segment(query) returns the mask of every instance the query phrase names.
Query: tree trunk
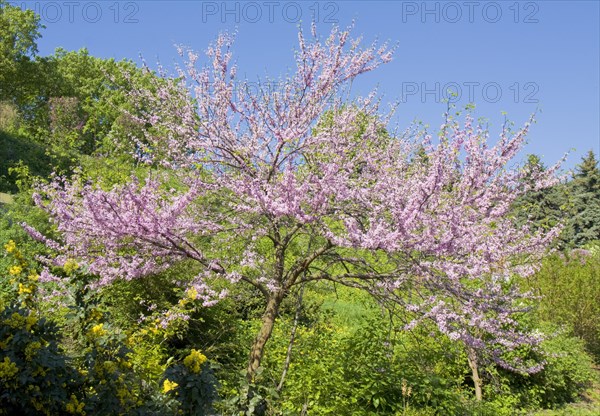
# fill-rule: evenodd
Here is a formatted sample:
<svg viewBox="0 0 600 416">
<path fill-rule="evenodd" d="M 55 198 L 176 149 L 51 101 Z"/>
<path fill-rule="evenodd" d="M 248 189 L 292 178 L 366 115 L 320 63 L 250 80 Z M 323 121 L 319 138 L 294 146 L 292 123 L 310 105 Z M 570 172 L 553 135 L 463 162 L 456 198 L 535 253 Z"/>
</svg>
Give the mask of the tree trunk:
<svg viewBox="0 0 600 416">
<path fill-rule="evenodd" d="M 247 371 L 247 376 L 248 382 L 253 383 L 256 375 L 256 372 L 260 365 L 263 355 L 265 346 L 272 333 L 277 314 L 283 297 L 281 293 L 274 293 L 268 298 L 267 305 L 262 317 L 262 325 L 258 334 L 254 341 L 251 349 Z"/>
<path fill-rule="evenodd" d="M 477 402 L 482 400 L 482 381 L 479 375 L 477 357 L 476 351 L 472 348 L 468 348 L 468 362 L 470 367 L 472 371 L 472 377 L 475 390 L 475 394 Z"/>
<path fill-rule="evenodd" d="M 279 384 L 276 389 L 279 393 L 282 390 L 285 380 L 288 371 L 291 363 L 292 350 L 299 321 L 302 308 L 302 301 L 304 289 L 304 285 L 302 285 L 299 292 L 295 314 L 291 333 L 283 369 Z"/>
</svg>

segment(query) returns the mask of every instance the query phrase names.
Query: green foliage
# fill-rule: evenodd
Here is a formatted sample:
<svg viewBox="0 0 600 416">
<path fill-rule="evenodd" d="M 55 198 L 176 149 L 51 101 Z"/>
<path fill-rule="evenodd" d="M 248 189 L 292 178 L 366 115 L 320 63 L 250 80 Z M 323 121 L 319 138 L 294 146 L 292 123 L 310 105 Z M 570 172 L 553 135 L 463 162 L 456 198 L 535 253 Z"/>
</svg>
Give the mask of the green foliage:
<svg viewBox="0 0 600 416">
<path fill-rule="evenodd" d="M 539 405 L 543 407 L 554 407 L 558 405 L 575 401 L 591 384 L 594 379 L 593 368 L 593 361 L 585 351 L 583 342 L 578 339 L 561 334 L 557 335 L 544 342 L 543 346 L 547 363 L 544 370 L 532 377 L 532 384 L 536 385 L 530 390 L 535 394 L 539 395 Z"/>
<path fill-rule="evenodd" d="M 2 0 L 0 7 L 0 191 L 16 192 L 16 185 L 7 170 L 22 160 L 33 176 L 47 177 L 52 170 L 70 173 L 73 167 L 82 163 L 82 158 L 92 155 L 103 160 L 108 155 L 120 162 L 126 159 L 131 166 L 132 158 L 122 147 L 131 135 L 140 137 L 141 128 L 129 114 L 133 107 L 129 102 L 128 93 L 131 89 L 149 85 L 148 81 L 156 76 L 136 67 L 132 62 L 92 57 L 85 49 L 72 53 L 59 48 L 54 55 L 46 57 L 36 57 L 36 41 L 40 35 L 39 15 L 11 5 Z M 96 160 L 86 162 L 96 166 L 103 164 Z M 125 172 L 130 170 L 130 166 L 121 166 Z"/>
<path fill-rule="evenodd" d="M 16 6 L 11 5 L 4 0 L 0 0 L 0 101 L 6 100 L 17 101 L 21 98 L 23 86 L 27 81 L 25 75 L 30 67 L 31 59 L 37 51 L 37 40 L 40 36 L 39 30 L 43 27 L 40 23 L 40 17 L 30 10 L 23 10 Z"/>
<path fill-rule="evenodd" d="M 553 187 L 530 192 L 518 200 L 514 207 L 516 216 L 522 220 L 531 219 L 538 227 L 545 228 L 553 227 L 560 223 L 564 226 L 557 244 L 562 248 L 568 248 L 579 247 L 600 239 L 600 172 L 594 152 L 590 151 L 576 168 L 573 178 L 569 181 L 557 184 Z M 537 171 L 546 169 L 536 155 L 530 155 L 525 169 L 532 174 Z M 528 175 L 524 181 L 530 185 L 535 185 L 534 176 Z"/>
<path fill-rule="evenodd" d="M 185 415 L 196 416 L 201 416 L 209 414 L 212 410 L 212 403 L 217 399 L 216 380 L 212 370 L 209 365 L 205 363 L 207 359 L 203 354 L 196 350 L 191 350 L 190 354 L 185 357 L 182 362 L 175 365 L 170 366 L 164 374 L 163 385 L 163 392 L 170 394 L 179 402 L 179 408 Z"/>
<path fill-rule="evenodd" d="M 156 348 L 158 339 L 169 339 L 169 326 L 165 329 L 153 321 L 127 333 L 108 321 L 109 317 L 101 293 L 89 290 L 86 277 L 75 263 L 67 262 L 64 266 L 53 271 L 64 280 L 65 299 L 72 298 L 74 303 L 66 304 L 53 314 L 46 310 L 39 295 L 52 288 L 52 284 L 39 282 L 39 277 L 15 242 L 11 240 L 5 246 L 9 266 L 0 306 L 0 414 L 53 415 L 71 414 L 140 415 L 192 414 L 203 415 L 208 413 L 216 396 L 216 379 L 205 355 L 193 349 L 180 363 L 167 358 L 164 349 Z M 163 384 L 167 380 L 182 387 L 174 393 Z"/>
<path fill-rule="evenodd" d="M 77 397 L 82 380 L 81 376 L 71 365 L 70 361 L 59 348 L 58 343 L 60 339 L 58 327 L 31 310 L 15 306 L 11 306 L 3 309 L 0 314 L 0 414 L 8 415 L 21 414 L 25 415 L 40 414 L 54 415 L 63 414 L 66 409 L 66 404 L 72 401 L 71 397 Z"/>
<path fill-rule="evenodd" d="M 256 397 L 268 402 L 269 414 L 295 415 L 305 413 L 317 415 L 351 414 L 356 415 L 436 414 L 456 414 L 467 400 L 461 391 L 467 368 L 463 353 L 447 339 L 438 334 L 432 339 L 428 333 L 406 333 L 397 329 L 373 302 L 366 299 L 359 300 L 355 291 L 340 288 L 335 296 L 315 287 L 306 294 L 293 345 L 290 367 L 280 392 L 275 387 L 279 384 L 294 320 L 291 315 L 283 315 L 275 329 L 263 362 L 264 366 L 259 377 L 260 386 L 253 386 Z M 230 389 L 221 393 L 230 398 L 229 407 L 218 407 L 222 414 L 233 414 L 233 409 L 246 392 Z"/>
<path fill-rule="evenodd" d="M 591 245 L 589 250 L 573 250 L 569 252 L 553 254 L 544 259 L 541 269 L 527 281 L 527 287 L 542 297 L 537 312 L 539 319 L 567 328 L 571 334 L 584 340 L 586 347 L 596 358 L 600 359 L 600 296 L 600 250 L 597 245 Z"/>
<path fill-rule="evenodd" d="M 10 134 L 0 131 L 0 192 L 16 193 L 19 189 L 17 182 L 19 178 L 16 171 L 10 169 L 27 169 L 27 174 L 35 176 L 48 177 L 52 170 L 52 161 L 46 154 L 46 150 L 44 146 L 26 139 L 26 138 Z"/>
<path fill-rule="evenodd" d="M 48 120 L 48 144 L 57 155 L 76 157 L 82 154 L 87 156 L 99 151 L 106 155 L 116 156 L 117 150 L 130 133 L 139 136 L 139 126 L 126 114 L 133 109 L 128 100 L 127 94 L 131 89 L 145 85 L 152 75 L 143 73 L 130 61 L 116 61 L 112 59 L 103 59 L 90 56 L 86 48 L 79 51 L 67 51 L 58 48 L 54 55 L 48 58 L 48 64 L 55 73 L 55 89 L 47 98 L 47 105 L 43 110 L 48 114 L 43 118 Z M 118 158 L 123 158 L 123 151 Z"/>
<path fill-rule="evenodd" d="M 575 175 L 571 185 L 573 189 L 574 197 L 574 214 L 569 224 L 572 228 L 573 237 L 575 246 L 581 246 L 585 244 L 596 240 L 600 240 L 600 172 L 594 152 L 590 150 L 577 167 Z"/>
<path fill-rule="evenodd" d="M 582 341 L 566 334 L 554 331 L 542 344 L 543 352 L 543 357 L 546 363 L 543 370 L 533 375 L 519 375 L 497 368 L 491 369 L 492 383 L 488 388 L 487 393 L 502 398 L 493 401 L 504 401 L 506 397 L 511 397 L 515 408 L 529 409 L 542 408 L 554 408 L 558 406 L 576 401 L 592 384 L 595 378 L 592 368 L 594 363 L 586 352 Z M 551 332 L 549 327 L 547 332 Z"/>
<path fill-rule="evenodd" d="M 222 383 L 221 393 L 225 400 L 217 405 L 219 414 L 235 414 L 241 404 L 248 408 L 267 405 L 267 415 L 296 415 L 300 414 L 327 415 L 349 414 L 356 415 L 476 415 L 503 416 L 526 415 L 531 409 L 556 406 L 579 399 L 592 380 L 592 362 L 578 339 L 550 328 L 545 331 L 554 335 L 542 344 L 543 356 L 531 357 L 531 352 L 524 349 L 519 352 L 524 360 L 532 358 L 546 360 L 547 366 L 541 373 L 530 376 L 521 375 L 490 365 L 479 368 L 484 381 L 484 402 L 474 401 L 471 374 L 462 346 L 442 335 L 433 327 L 425 327 L 409 332 L 404 331 L 371 301 L 357 297 L 355 292 L 341 288 L 335 294 L 318 285 L 307 291 L 292 350 L 291 364 L 281 390 L 275 388 L 279 384 L 294 321 L 293 315 L 284 310 L 272 336 L 258 379 L 259 385 L 250 386 L 229 374 Z M 241 341 L 237 351 L 244 351 L 259 320 L 255 318 L 248 322 L 237 322 L 236 329 Z M 237 368 L 245 364 L 245 356 L 240 353 Z M 253 403 L 243 401 L 250 390 Z M 223 380 L 221 368 L 217 375 Z"/>
<path fill-rule="evenodd" d="M 0 101 L 0 131 L 4 131 L 6 132 L 13 133 L 17 132 L 20 124 L 19 116 L 17 107 L 9 101 Z"/>
</svg>

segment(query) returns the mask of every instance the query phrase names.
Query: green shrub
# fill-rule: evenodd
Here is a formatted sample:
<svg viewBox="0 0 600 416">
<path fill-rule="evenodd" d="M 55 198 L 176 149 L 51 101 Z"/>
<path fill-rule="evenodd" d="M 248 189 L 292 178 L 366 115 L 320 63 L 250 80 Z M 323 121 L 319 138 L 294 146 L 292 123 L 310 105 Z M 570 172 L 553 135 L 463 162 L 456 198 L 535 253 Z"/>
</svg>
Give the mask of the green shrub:
<svg viewBox="0 0 600 416">
<path fill-rule="evenodd" d="M 563 333 L 555 333 L 542 343 L 542 355 L 536 358 L 546 362 L 543 370 L 538 373 L 530 375 L 520 375 L 496 368 L 488 369 L 493 382 L 486 388 L 487 397 L 497 397 L 491 401 L 504 402 L 509 398 L 514 402 L 513 407 L 522 409 L 555 408 L 564 404 L 576 401 L 591 385 L 594 380 L 593 361 L 585 349 L 583 341 Z M 546 332 L 551 333 L 550 328 Z"/>
<path fill-rule="evenodd" d="M 109 314 L 102 311 L 101 292 L 88 289 L 86 276 L 82 275 L 74 262 L 67 262 L 61 272 L 70 298 L 75 301 L 59 309 L 60 325 L 44 316 L 39 294 L 43 286 L 49 283 L 39 283 L 39 277 L 12 239 L 5 246 L 8 271 L 0 304 L 0 414 L 13 415 L 50 415 L 79 414 L 159 416 L 174 414 L 195 415 L 207 414 L 216 398 L 216 380 L 206 357 L 194 349 L 180 362 L 169 367 L 165 351 L 158 346 L 172 335 L 171 324 L 165 329 L 154 320 L 142 324 L 135 330 L 126 332 L 107 322 Z M 177 383 L 178 389 L 166 388 Z M 182 308 L 186 301 L 175 306 Z"/>
<path fill-rule="evenodd" d="M 588 250 L 573 250 L 569 252 L 554 254 L 544 259 L 541 270 L 528 280 L 527 286 L 541 297 L 538 314 L 540 320 L 567 328 L 572 334 L 584 340 L 586 348 L 595 356 L 596 360 L 600 360 L 600 295 L 600 245 L 590 245 Z"/>
<path fill-rule="evenodd" d="M 17 166 L 25 167 L 32 175 L 46 177 L 52 172 L 52 160 L 46 153 L 46 149 L 41 145 L 24 137 L 16 135 L 11 135 L 0 130 L 0 192 L 16 193 L 19 189 L 16 183 L 18 178 L 8 170 Z"/>
<path fill-rule="evenodd" d="M 54 324 L 39 316 L 33 311 L 16 306 L 10 306 L 0 311 L 0 414 L 9 415 L 36 415 L 40 414 L 53 415 L 68 413 L 81 414 L 84 405 L 80 405 L 82 377 L 72 366 L 70 361 L 59 348 L 58 328 Z"/>
<path fill-rule="evenodd" d="M 183 414 L 191 416 L 203 416 L 209 414 L 213 409 L 212 405 L 217 398 L 216 380 L 212 370 L 207 362 L 207 357 L 199 351 L 192 349 L 188 355 L 181 362 L 169 367 L 165 372 L 162 384 L 164 393 L 168 394 L 175 398 L 179 405 L 178 407 Z"/>
</svg>

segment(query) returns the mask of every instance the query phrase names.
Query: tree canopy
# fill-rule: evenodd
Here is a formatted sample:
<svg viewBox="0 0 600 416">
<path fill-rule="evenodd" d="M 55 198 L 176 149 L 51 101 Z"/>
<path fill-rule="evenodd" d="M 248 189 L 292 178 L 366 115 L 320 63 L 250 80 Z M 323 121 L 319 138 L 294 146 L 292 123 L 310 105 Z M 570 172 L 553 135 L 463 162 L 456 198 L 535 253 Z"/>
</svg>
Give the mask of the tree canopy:
<svg viewBox="0 0 600 416">
<path fill-rule="evenodd" d="M 35 201 L 51 215 L 62 238 L 55 243 L 30 228 L 30 234 L 63 253 L 56 261 L 78 258 L 101 287 L 118 279 L 137 279 L 162 270 L 183 259 L 193 259 L 201 269 L 189 285 L 208 305 L 227 292 L 216 290 L 213 282 L 223 278 L 231 284 L 247 283 L 263 294 L 265 307 L 262 324 L 249 356 L 248 377 L 254 379 L 281 304 L 295 285 L 308 281 L 327 280 L 362 288 L 433 320 L 443 332 L 507 367 L 529 372 L 538 369 L 510 362 L 505 353 L 523 344 L 536 344 L 540 338 L 517 330 L 515 317 L 523 308 L 517 303 L 523 296 L 509 283 L 513 274 L 529 275 L 559 229 L 535 230 L 516 223 L 509 213 L 514 200 L 529 189 L 523 182 L 524 171 L 505 169 L 523 145 L 530 123 L 516 133 L 503 130 L 498 145 L 487 148 L 488 133 L 467 115 L 464 126 L 448 115 L 436 144 L 428 134 L 385 140 L 381 133 L 384 124 L 374 94 L 347 106 L 335 94 L 355 77 L 392 59 L 388 47 L 373 45 L 362 50 L 346 31 L 335 29 L 323 43 L 314 32 L 311 43 L 300 32 L 296 74 L 289 76 L 283 90 L 266 94 L 242 88 L 243 95 L 234 95 L 236 68 L 230 65 L 232 38 L 222 34 L 208 50 L 212 65 L 197 71 L 195 52 L 180 50 L 189 59 L 176 78 L 133 92 L 144 110 L 137 119 L 145 134 L 135 140 L 141 159 L 157 168 L 146 177 L 105 190 L 98 184 L 60 178 L 43 188 Z M 556 167 L 531 173 L 537 190 L 553 184 Z M 424 163 L 412 163 L 416 155 L 425 152 Z M 317 124 L 325 113 L 328 121 Z"/>
</svg>

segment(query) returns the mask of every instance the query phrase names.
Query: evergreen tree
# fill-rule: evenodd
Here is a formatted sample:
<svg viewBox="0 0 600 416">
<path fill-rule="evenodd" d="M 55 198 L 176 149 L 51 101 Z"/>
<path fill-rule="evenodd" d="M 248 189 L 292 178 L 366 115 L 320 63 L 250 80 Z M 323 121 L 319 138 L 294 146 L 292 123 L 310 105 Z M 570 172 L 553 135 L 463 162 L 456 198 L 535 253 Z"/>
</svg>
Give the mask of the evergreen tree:
<svg viewBox="0 0 600 416">
<path fill-rule="evenodd" d="M 574 177 L 570 184 L 573 196 L 573 202 L 574 214 L 569 223 L 573 233 L 573 245 L 580 246 L 595 240 L 600 240 L 600 172 L 594 151 L 590 150 L 579 165 L 577 165 Z"/>
<path fill-rule="evenodd" d="M 538 155 L 530 154 L 524 167 L 525 173 L 523 180 L 531 190 L 521 197 L 515 204 L 516 215 L 520 222 L 524 223 L 530 221 L 530 224 L 538 228 L 549 229 L 555 226 L 559 223 L 565 221 L 565 209 L 567 205 L 567 195 L 564 183 L 560 183 L 550 187 L 540 189 L 536 189 L 536 178 L 540 172 L 545 172 L 547 169 L 543 164 Z M 556 242 L 561 244 L 562 239 Z"/>
</svg>

